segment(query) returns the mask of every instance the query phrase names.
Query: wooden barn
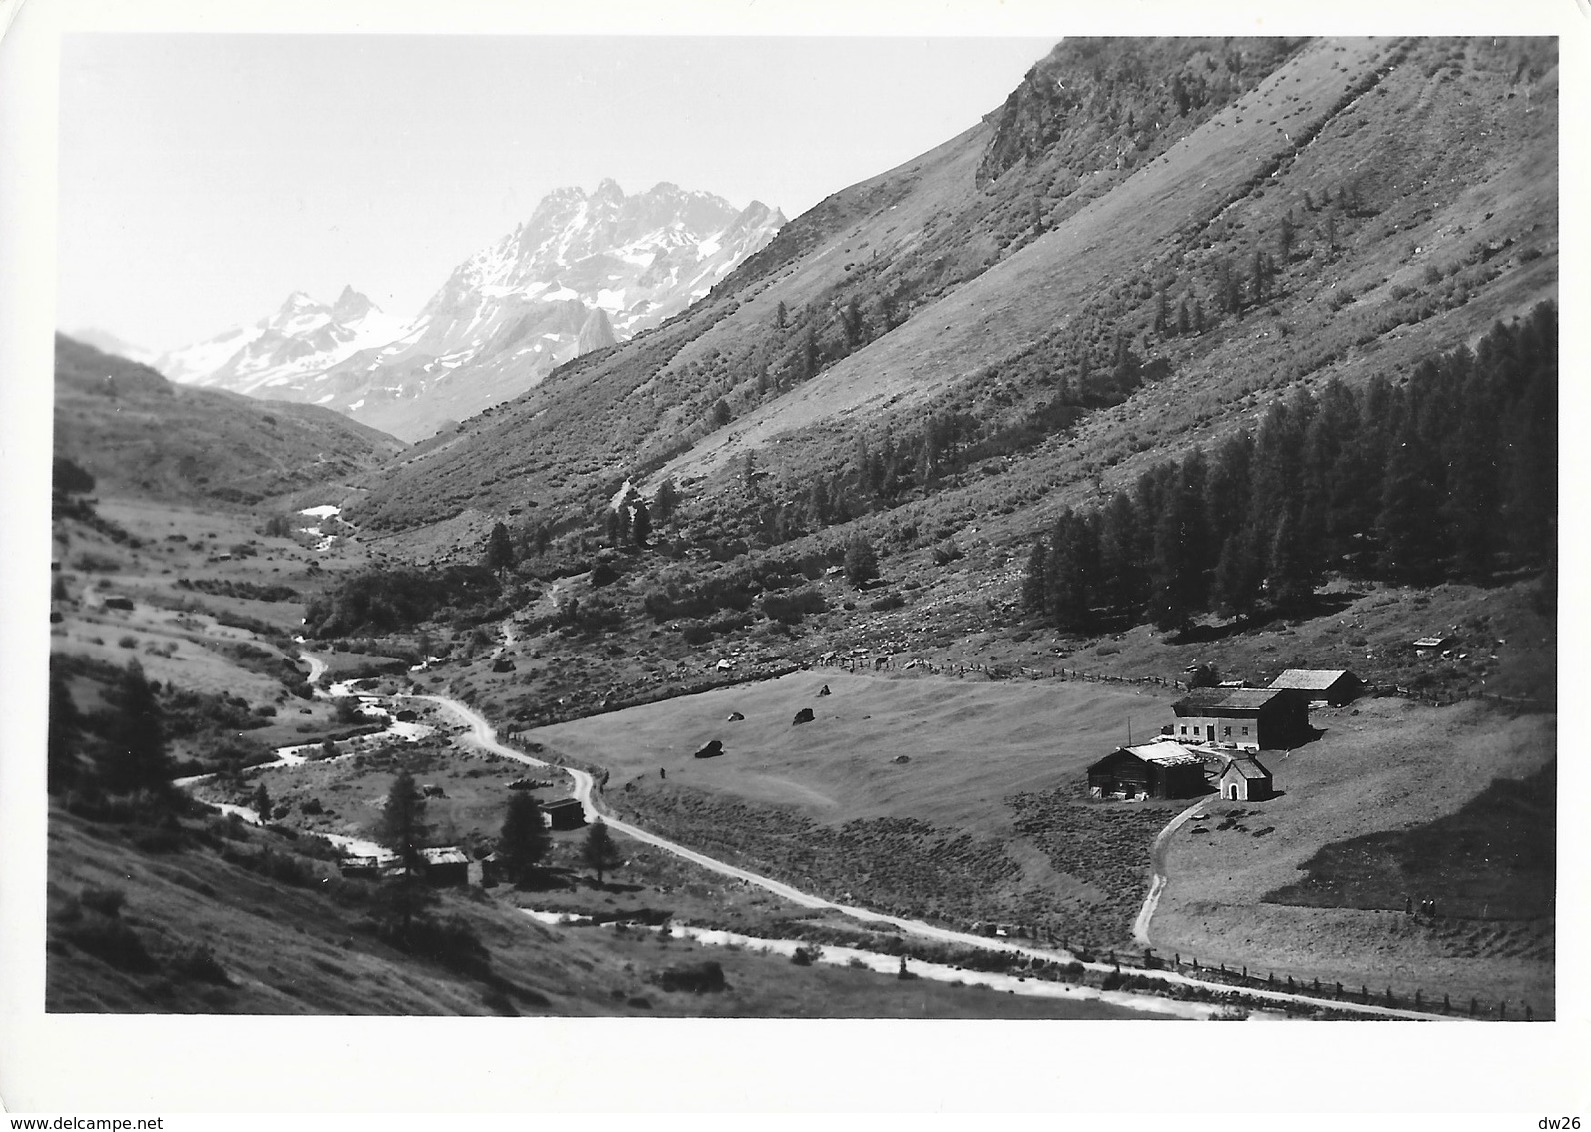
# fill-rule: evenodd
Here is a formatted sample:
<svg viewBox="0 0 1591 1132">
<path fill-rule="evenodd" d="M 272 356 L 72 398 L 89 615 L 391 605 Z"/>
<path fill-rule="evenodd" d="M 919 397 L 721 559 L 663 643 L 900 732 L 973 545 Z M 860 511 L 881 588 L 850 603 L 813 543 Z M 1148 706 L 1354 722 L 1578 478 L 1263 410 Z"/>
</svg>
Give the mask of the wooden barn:
<svg viewBox="0 0 1591 1132">
<path fill-rule="evenodd" d="M 585 824 L 584 809 L 579 800 L 570 797 L 542 803 L 540 807 L 544 815 L 548 816 L 550 828 L 557 830 L 569 830 L 579 828 Z"/>
<path fill-rule="evenodd" d="M 1205 793 L 1207 789 L 1203 766 L 1205 757 L 1175 742 L 1160 741 L 1133 747 L 1121 747 L 1087 768 L 1090 797 L 1130 799 L 1190 797 Z"/>
<path fill-rule="evenodd" d="M 1269 688 L 1296 692 L 1309 703 L 1336 706 L 1349 703 L 1359 695 L 1365 683 L 1348 670 L 1323 670 L 1287 669 L 1269 684 Z"/>
<path fill-rule="evenodd" d="M 1207 688 L 1194 690 L 1172 706 L 1176 716 L 1173 737 L 1178 742 L 1250 749 L 1290 749 L 1311 739 L 1307 700 L 1291 692 L 1273 689 L 1246 689 Z"/>
<path fill-rule="evenodd" d="M 1274 792 L 1273 780 L 1269 771 L 1252 755 L 1229 759 L 1217 781 L 1218 790 L 1223 800 L 1260 801 L 1270 798 Z"/>
<path fill-rule="evenodd" d="M 455 846 L 420 849 L 423 875 L 428 883 L 439 886 L 461 886 L 469 884 L 469 858 L 462 850 Z"/>
</svg>

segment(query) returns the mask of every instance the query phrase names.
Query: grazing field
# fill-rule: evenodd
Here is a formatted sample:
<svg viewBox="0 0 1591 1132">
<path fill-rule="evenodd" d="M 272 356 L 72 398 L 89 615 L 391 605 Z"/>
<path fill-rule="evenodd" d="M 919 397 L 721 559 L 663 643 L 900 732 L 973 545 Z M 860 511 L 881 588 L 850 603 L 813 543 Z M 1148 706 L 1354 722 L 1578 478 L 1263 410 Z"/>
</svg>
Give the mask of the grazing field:
<svg viewBox="0 0 1591 1132">
<path fill-rule="evenodd" d="M 993 920 L 1095 948 L 1123 947 L 1149 881 L 1149 844 L 1185 802 L 1091 803 L 1080 795 L 1082 770 L 1124 738 L 1128 713 L 1140 738 L 1171 718 L 1165 692 L 1056 681 L 1005 683 L 836 673 L 818 670 L 552 726 L 531 733 L 551 748 L 612 771 L 605 798 L 621 813 L 692 846 L 835 898 L 849 898 L 885 910 L 959 924 Z M 1554 755 L 1555 717 L 1511 714 L 1474 702 L 1438 709 L 1399 699 L 1364 699 L 1352 706 L 1313 712 L 1321 738 L 1290 753 L 1264 753 L 1280 793 L 1261 803 L 1225 802 L 1214 796 L 1170 842 L 1167 867 L 1171 882 L 1150 928 L 1155 950 L 1303 977 L 1530 1002 L 1539 1013 L 1551 1009 L 1551 925 L 1543 918 L 1482 926 L 1404 917 L 1400 895 L 1396 913 L 1271 903 L 1326 846 L 1393 833 L 1445 856 L 1473 832 L 1471 801 L 1494 781 L 1537 774 Z M 1412 894 L 1465 908 L 1505 882 L 1483 848 L 1438 884 Z M 692 757 L 711 738 L 724 744 L 717 758 Z M 792 727 L 794 713 L 808 706 L 815 720 Z"/>
<path fill-rule="evenodd" d="M 1084 768 L 1125 739 L 1130 718 L 1140 739 L 1171 719 L 1168 693 L 1071 682 L 1021 683 L 899 675 L 853 675 L 824 669 L 657 703 L 536 730 L 528 734 L 555 750 L 612 771 L 605 798 L 620 812 L 676 840 L 836 899 L 848 897 L 876 908 L 965 927 L 973 921 L 998 922 L 1103 948 L 1123 940 L 1147 884 L 1150 842 L 1169 815 L 1158 802 L 1135 807 L 1091 804 L 1079 796 Z M 721 741 L 723 754 L 698 760 L 693 754 L 714 738 Z M 812 723 L 791 724 L 801 708 L 813 709 Z"/>
<path fill-rule="evenodd" d="M 860 818 L 910 818 L 979 835 L 1007 836 L 1013 824 L 1005 799 L 1012 792 L 1046 790 L 1075 779 L 1086 766 L 1126 740 L 1129 719 L 1138 738 L 1146 738 L 1171 719 L 1170 694 L 1077 683 L 1004 683 L 931 677 L 855 675 L 816 669 L 773 680 L 664 701 L 527 732 L 549 746 L 610 770 L 609 795 L 634 780 L 639 787 L 665 782 L 753 803 L 788 807 L 818 823 L 833 825 Z M 723 741 L 721 757 L 695 760 L 693 753 L 714 738 Z M 792 719 L 801 708 L 812 708 L 814 721 L 793 727 Z M 727 720 L 737 710 L 745 719 Z"/>
<path fill-rule="evenodd" d="M 1301 977 L 1437 994 L 1529 1001 L 1539 1015 L 1550 1010 L 1552 991 L 1551 921 L 1538 918 L 1505 924 L 1462 920 L 1510 867 L 1498 861 L 1479 869 L 1398 873 L 1407 890 L 1382 870 L 1373 899 L 1353 900 L 1359 907 L 1301 905 L 1326 861 L 1342 861 L 1343 847 L 1369 839 L 1451 853 L 1466 825 L 1473 830 L 1474 800 L 1498 779 L 1517 780 L 1539 775 L 1555 756 L 1556 722 L 1554 715 L 1511 715 L 1473 702 L 1439 710 L 1394 699 L 1374 699 L 1313 713 L 1325 737 L 1269 764 L 1281 795 L 1258 804 L 1210 800 L 1208 821 L 1184 825 L 1169 842 L 1166 869 L 1170 879 L 1149 933 L 1157 950 Z M 1438 920 L 1403 913 L 1405 890 L 1410 900 L 1438 899 Z M 1323 892 L 1319 905 L 1339 905 L 1346 902 Z M 1287 905 L 1273 902 L 1279 892 L 1289 893 Z"/>
<path fill-rule="evenodd" d="M 1556 878 L 1556 764 L 1519 779 L 1499 778 L 1454 814 L 1403 830 L 1371 834 L 1327 845 L 1300 867 L 1306 878 L 1268 894 L 1271 902 L 1312 906 L 1406 910 L 1410 899 L 1433 900 L 1442 916 L 1484 920 L 1532 920 L 1553 916 Z"/>
</svg>

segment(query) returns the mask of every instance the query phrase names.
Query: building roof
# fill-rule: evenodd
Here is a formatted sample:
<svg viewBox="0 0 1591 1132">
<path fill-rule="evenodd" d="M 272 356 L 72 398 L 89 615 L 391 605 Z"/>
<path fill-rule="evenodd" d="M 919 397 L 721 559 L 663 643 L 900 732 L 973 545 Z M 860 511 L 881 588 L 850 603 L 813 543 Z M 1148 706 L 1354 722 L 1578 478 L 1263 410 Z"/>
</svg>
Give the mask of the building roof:
<svg viewBox="0 0 1591 1132">
<path fill-rule="evenodd" d="M 469 864 L 469 858 L 461 849 L 455 846 L 444 847 L 426 848 L 420 850 L 420 854 L 426 864 L 431 866 L 446 865 Z"/>
<path fill-rule="evenodd" d="M 1173 708 L 1179 715 L 1217 706 L 1225 702 L 1235 689 L 1207 687 L 1190 690 L 1185 696 L 1174 703 Z"/>
<path fill-rule="evenodd" d="M 1437 637 L 1433 636 L 1416 639 L 1413 643 L 1414 646 L 1420 648 L 1436 648 L 1441 647 L 1447 643 L 1448 638 L 1444 637 Z"/>
<path fill-rule="evenodd" d="M 339 862 L 340 866 L 344 868 L 377 867 L 389 866 L 399 861 L 399 857 L 396 853 L 385 852 L 374 856 L 370 855 L 354 854 L 342 857 Z"/>
<path fill-rule="evenodd" d="M 1265 779 L 1271 777 L 1270 772 L 1252 756 L 1233 757 L 1222 771 L 1223 778 L 1229 772 L 1235 771 L 1246 779 Z"/>
<path fill-rule="evenodd" d="M 1179 743 L 1162 741 L 1142 745 L 1119 748 L 1143 760 L 1165 766 L 1189 765 L 1195 763 L 1201 764 L 1206 760 L 1204 756 Z"/>
<path fill-rule="evenodd" d="M 1172 705 L 1176 715 L 1204 714 L 1212 709 L 1235 710 L 1255 710 L 1263 707 L 1272 701 L 1279 693 L 1278 689 L 1222 688 L 1203 688 L 1192 690 L 1184 697 Z"/>
<path fill-rule="evenodd" d="M 1306 690 L 1327 689 L 1346 676 L 1357 680 L 1349 670 L 1326 670 L 1288 669 L 1275 678 L 1269 685 L 1270 689 Z"/>
<path fill-rule="evenodd" d="M 567 797 L 539 804 L 542 811 L 548 811 L 560 809 L 566 809 L 572 806 L 581 808 L 582 812 L 584 808 L 579 799 L 572 797 Z"/>
</svg>

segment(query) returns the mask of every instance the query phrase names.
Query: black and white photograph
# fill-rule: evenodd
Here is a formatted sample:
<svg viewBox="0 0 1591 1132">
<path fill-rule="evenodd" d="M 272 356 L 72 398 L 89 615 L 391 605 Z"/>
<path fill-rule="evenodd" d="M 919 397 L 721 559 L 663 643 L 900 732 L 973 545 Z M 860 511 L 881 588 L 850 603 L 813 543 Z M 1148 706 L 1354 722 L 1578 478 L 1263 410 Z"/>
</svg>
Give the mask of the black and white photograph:
<svg viewBox="0 0 1591 1132">
<path fill-rule="evenodd" d="M 556 6 L 347 11 L 153 5 L 150 16 L 69 2 L 13 9 L 0 79 L 50 100 L 4 117 L 7 185 L 41 203 L 8 231 L 7 477 L 6 708 L 26 724 L 3 758 L 6 876 L 8 1000 L 46 1033 L 225 1033 L 232 1057 L 276 1056 L 256 1037 L 305 1015 L 382 1020 L 379 1035 L 446 1034 L 448 1045 L 549 1042 L 594 1018 L 640 1048 L 771 1034 L 791 1076 L 807 1041 L 947 1043 L 1092 1046 L 1124 1095 L 1135 1077 L 1184 1080 L 1192 1108 L 1222 1112 L 1228 1077 L 1293 1072 L 1264 1053 L 1305 1033 L 1365 1050 L 1558 1044 L 1586 1009 L 1559 984 L 1561 903 L 1558 808 L 1560 408 L 1560 225 L 1560 70 L 1582 56 L 1583 7 L 1546 2 L 1432 31 L 1156 9 L 1120 32 L 1066 6 L 967 4 L 963 20 L 871 3 L 756 23 L 737 5 L 636 8 L 600 27 Z M 1172 1021 L 1280 1022 L 1228 1046 Z M 1474 1111 L 1448 1092 L 1371 1100 L 1367 1107 Z M 72 1096 L 5 1078 L 0 1098 Z M 1317 1081 L 1296 1104 L 1335 1107 Z"/>
</svg>

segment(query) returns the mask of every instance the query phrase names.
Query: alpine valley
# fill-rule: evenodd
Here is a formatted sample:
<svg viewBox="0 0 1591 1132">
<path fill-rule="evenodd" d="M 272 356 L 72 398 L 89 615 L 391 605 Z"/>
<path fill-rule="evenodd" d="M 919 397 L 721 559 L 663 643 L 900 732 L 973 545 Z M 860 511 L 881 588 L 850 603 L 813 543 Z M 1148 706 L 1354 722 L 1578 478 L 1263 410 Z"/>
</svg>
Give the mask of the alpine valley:
<svg viewBox="0 0 1591 1132">
<path fill-rule="evenodd" d="M 792 218 L 664 184 L 630 197 L 611 181 L 549 195 L 526 223 L 463 263 L 404 327 L 350 289 L 329 306 L 297 294 L 262 323 L 157 360 L 154 369 L 212 390 L 175 389 L 147 368 L 64 338 L 58 345 L 48 1002 L 54 1010 L 884 1016 L 1549 1018 L 1556 1001 L 1559 60 L 1553 38 L 1068 38 L 968 129 Z"/>
</svg>

